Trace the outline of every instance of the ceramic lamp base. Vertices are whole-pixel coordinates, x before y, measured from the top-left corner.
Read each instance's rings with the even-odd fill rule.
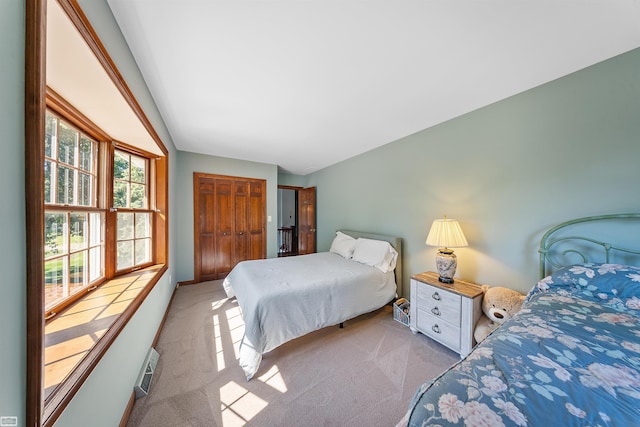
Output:
[[[436,256],[436,267],[439,274],[439,281],[445,283],[453,283],[456,270],[457,266],[457,258],[451,249],[444,248],[440,249]]]

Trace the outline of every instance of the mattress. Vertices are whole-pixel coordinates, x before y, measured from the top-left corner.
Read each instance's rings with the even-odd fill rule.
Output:
[[[240,348],[240,365],[249,381],[257,371],[263,355],[288,341],[327,326],[335,325],[362,314],[378,309],[393,300],[396,295],[396,284],[393,270],[385,273],[376,268],[348,259],[330,251],[299,256],[247,261],[239,263],[224,280],[223,285],[229,297],[236,297],[245,323],[245,331]]]

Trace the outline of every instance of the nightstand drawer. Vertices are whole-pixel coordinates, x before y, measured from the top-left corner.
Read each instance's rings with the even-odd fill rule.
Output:
[[[426,284],[419,284],[417,287],[417,305],[426,312],[451,324],[457,327],[460,327],[461,302],[462,298],[460,295]]]
[[[459,349],[461,336],[460,332],[460,328],[453,325],[437,317],[430,314],[424,310],[418,309],[417,323],[417,327],[422,333],[453,349]]]

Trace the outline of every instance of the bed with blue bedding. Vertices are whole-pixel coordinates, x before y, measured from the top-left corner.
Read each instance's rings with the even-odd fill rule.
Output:
[[[611,252],[622,251],[626,256],[640,253],[597,239],[578,238],[582,246],[578,249],[562,249],[562,256],[578,254],[581,262],[563,266],[554,265],[553,271],[540,280],[529,292],[521,311],[495,331],[473,350],[469,355],[433,381],[423,384],[415,394],[405,416],[398,425],[419,426],[623,426],[640,425],[640,267],[611,261]],[[568,240],[577,237],[553,237],[558,230],[571,224],[563,224],[545,235],[541,247],[541,271],[545,271],[551,261],[550,248],[566,245]],[[605,252],[604,262],[589,262],[582,245],[601,245]],[[585,221],[620,218],[614,215],[579,220]],[[638,219],[640,215],[628,214],[625,219]]]

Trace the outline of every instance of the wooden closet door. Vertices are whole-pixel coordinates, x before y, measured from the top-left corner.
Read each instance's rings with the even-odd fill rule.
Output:
[[[249,228],[248,224],[249,206],[249,183],[245,181],[237,181],[234,183],[235,189],[234,198],[235,216],[234,239],[234,257],[233,255],[234,265],[245,260],[250,259],[249,244]]]
[[[196,223],[196,253],[194,254],[196,259],[196,281],[214,280],[216,277],[215,264],[215,224],[213,215],[209,215],[209,212],[213,212],[214,206],[214,196],[215,180],[203,177],[199,177],[193,184],[197,190],[196,199],[197,206]]]
[[[250,259],[261,259],[266,258],[266,239],[265,232],[266,200],[266,181],[254,181],[250,183],[249,206],[248,218]]]
[[[234,210],[235,206],[233,196],[233,181],[225,179],[215,179],[214,219],[216,228],[215,243],[215,251],[214,258],[216,279],[224,278],[231,270],[234,265]]]
[[[251,259],[266,258],[266,235],[265,230],[266,208],[266,181],[246,178],[194,173],[194,231],[194,281],[197,282],[224,278],[238,262]]]

